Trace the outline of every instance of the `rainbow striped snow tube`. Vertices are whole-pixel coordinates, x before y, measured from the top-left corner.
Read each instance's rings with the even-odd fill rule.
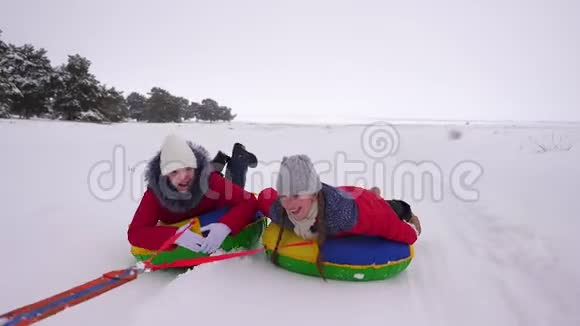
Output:
[[[357,236],[344,237],[327,239],[322,248],[324,261],[323,266],[323,271],[325,278],[329,279],[349,281],[365,281],[382,280],[396,276],[407,268],[414,256],[414,246],[377,237]],[[281,248],[284,246],[304,242],[304,239],[298,236],[290,230],[285,230],[278,249],[278,262],[281,267],[290,271],[302,274],[321,277],[316,265],[316,260],[319,248],[316,243],[301,246]],[[270,223],[266,228],[262,237],[262,241],[268,255],[270,256],[276,244],[280,228],[276,223]]]
[[[260,239],[267,224],[266,218],[261,214],[257,214],[252,222],[235,235],[226,237],[220,248],[226,252],[238,249],[254,249],[260,245]],[[175,248],[158,253],[151,261],[152,265],[164,264],[186,259],[208,256],[207,254],[192,251],[186,248],[177,245]],[[200,228],[211,223],[217,222],[229,209],[227,207],[204,214],[170,225],[179,227],[185,225],[193,219],[195,220],[190,229],[194,232],[201,234]],[[131,253],[138,261],[145,261],[157,252],[148,249],[132,246]]]

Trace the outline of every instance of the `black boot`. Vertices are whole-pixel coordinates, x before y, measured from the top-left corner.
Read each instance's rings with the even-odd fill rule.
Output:
[[[401,220],[408,222],[409,222],[413,215],[410,205],[404,201],[400,200],[387,200],[388,203],[393,209]]]
[[[239,143],[235,143],[232,152],[232,156],[227,165],[226,170],[225,177],[229,180],[243,188],[245,187],[246,179],[246,175],[249,167],[255,168],[257,165],[257,160],[256,156],[252,153],[248,152],[245,148],[245,146]]]
[[[221,151],[218,151],[218,152],[211,162],[211,163],[215,170],[221,174],[225,166],[231,159],[230,157]]]
[[[256,156],[252,153],[247,151],[244,145],[243,145],[239,143],[235,143],[235,144],[232,151],[232,159],[238,160],[246,162],[250,168],[254,168],[257,167],[257,160]]]

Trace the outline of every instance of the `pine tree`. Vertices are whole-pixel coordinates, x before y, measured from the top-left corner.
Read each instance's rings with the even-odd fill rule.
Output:
[[[213,122],[218,121],[230,121],[237,116],[231,114],[231,108],[220,106],[215,100],[207,98],[203,100],[201,105],[197,110],[197,114],[196,119]]]
[[[143,118],[144,112],[146,108],[147,98],[143,95],[136,92],[132,92],[126,99],[127,104],[129,113],[129,117],[138,121],[144,120]]]
[[[188,99],[181,97],[173,96],[173,100],[179,111],[179,121],[183,121],[186,120],[185,117],[188,113],[188,109],[190,105]]]
[[[179,101],[167,91],[158,87],[153,87],[149,93],[149,97],[147,100],[145,110],[143,116],[145,121],[152,122],[181,122],[181,107]]]
[[[50,100],[52,96],[51,82],[54,75],[53,69],[44,49],[35,49],[31,44],[26,44],[20,47],[5,43],[0,41],[0,105],[8,109],[12,114],[16,114],[26,118],[48,112],[50,107]]]
[[[127,103],[121,92],[116,90],[114,87],[108,88],[105,86],[100,86],[100,97],[98,101],[98,109],[101,114],[105,117],[106,121],[115,122],[119,122],[125,120],[128,116],[128,108]]]
[[[231,110],[232,109],[225,106],[219,106],[218,115],[218,120],[223,121],[230,121],[234,119],[237,115],[232,115]]]
[[[183,115],[183,119],[186,120],[196,119],[196,121],[199,121],[199,111],[201,106],[200,104],[195,102],[191,102],[189,106],[185,109],[182,115]]]
[[[218,106],[217,102],[212,99],[207,98],[209,99],[206,99],[202,100],[202,105],[200,109],[200,120],[208,121],[212,122],[216,120],[214,120],[215,114],[215,110],[216,110]]]
[[[19,93],[18,89],[12,83],[10,80],[9,66],[9,62],[7,58],[9,53],[10,49],[9,45],[2,41],[2,39],[0,38],[0,118],[5,118],[9,117],[9,111],[12,102],[11,98]],[[0,37],[2,33],[0,29]]]
[[[16,53],[20,55],[17,61],[19,77],[15,82],[23,96],[13,102],[13,111],[28,119],[31,115],[39,115],[48,112],[50,105],[50,100],[52,96],[51,82],[54,72],[49,60],[44,49],[36,50],[30,45],[25,45],[17,49]]]
[[[78,120],[101,121],[106,118],[99,112],[99,101],[103,96],[101,93],[102,89],[96,79],[89,71],[91,63],[89,60],[77,54],[78,55],[69,55],[67,64],[62,66],[57,69],[59,86],[57,92],[54,105],[54,110],[59,113],[65,120]]]
[[[5,43],[1,38],[3,32],[0,28],[0,55],[6,54],[5,53],[8,49],[8,44]]]

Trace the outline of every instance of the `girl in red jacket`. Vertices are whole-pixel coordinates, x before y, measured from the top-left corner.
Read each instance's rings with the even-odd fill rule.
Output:
[[[402,206],[401,212],[402,216],[398,216],[394,208],[386,201],[377,194],[376,189],[372,191],[354,186],[333,187],[321,182],[308,156],[304,155],[297,155],[283,158],[275,190],[271,188],[264,189],[259,195],[258,200],[259,209],[275,223],[281,226],[275,249],[271,259],[276,263],[277,257],[277,250],[285,228],[293,231],[299,236],[306,239],[315,239],[320,247],[328,237],[333,236],[362,235],[375,236],[412,245],[417,239],[419,233],[416,226],[406,221],[413,217],[418,224],[418,218],[409,210],[405,213],[403,201],[392,201],[393,205]],[[319,251],[317,266],[321,269],[322,258]]]
[[[227,206],[231,208],[216,222],[203,227],[202,232],[209,232],[205,238],[187,229],[175,242],[176,244],[198,252],[211,253],[220,247],[224,239],[230,234],[234,235],[251,222],[257,213],[257,200],[252,194],[244,190],[245,175],[249,167],[257,167],[257,159],[253,154],[246,151],[243,145],[235,143],[231,158],[220,151],[211,163],[209,159],[209,154],[203,147],[193,144],[175,135],[169,135],[165,140],[159,153],[152,158],[148,164],[146,175],[147,188],[130,224],[128,231],[128,239],[131,245],[157,251],[164,242],[175,234],[178,228],[169,226],[158,225],[158,223],[173,224]],[[227,162],[226,178],[221,174],[221,170]]]

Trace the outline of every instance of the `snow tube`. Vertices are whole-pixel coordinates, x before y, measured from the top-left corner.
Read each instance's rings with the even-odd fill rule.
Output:
[[[349,281],[362,281],[383,280],[397,275],[407,268],[414,256],[413,246],[406,244],[387,240],[383,238],[363,236],[350,236],[338,238],[329,238],[322,247],[323,259],[323,271],[325,278],[330,279]],[[303,242],[303,239],[290,230],[286,229],[279,245],[278,254],[278,262],[281,267],[290,271],[302,274],[321,277],[316,265],[316,260],[319,248],[316,243],[301,246],[282,248],[282,246]],[[276,223],[270,223],[265,229],[262,239],[263,244],[269,257],[275,247],[280,228]]]
[[[267,224],[266,219],[262,214],[257,214],[252,222],[235,235],[226,237],[220,248],[226,252],[241,248],[246,249],[252,249],[257,247],[260,243],[260,239]],[[192,251],[186,248],[180,246],[176,246],[172,249],[161,252],[152,259],[151,263],[154,265],[166,263],[171,263],[180,260],[208,256],[207,254]],[[191,230],[200,234],[200,228],[211,223],[217,222],[230,208],[223,208],[205,214],[170,225],[179,227],[188,223],[194,218]],[[145,261],[155,254],[155,251],[139,247],[131,246],[131,253],[138,261]]]

